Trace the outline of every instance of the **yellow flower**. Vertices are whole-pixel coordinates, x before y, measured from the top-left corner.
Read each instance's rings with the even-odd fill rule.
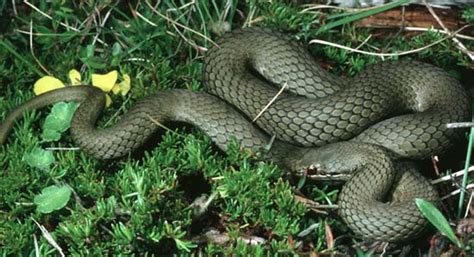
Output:
[[[110,92],[114,86],[117,80],[118,74],[119,73],[115,70],[112,71],[106,74],[92,74],[92,85],[102,89],[105,92]]]
[[[129,74],[124,74],[122,77],[123,81],[119,83],[116,83],[118,75],[118,71],[114,70],[106,74],[92,74],[92,85],[101,89],[107,93],[111,91],[115,94],[121,93],[124,97],[130,90],[131,80]],[[58,79],[54,77],[50,76],[44,76],[34,83],[34,93],[37,95],[59,88],[65,87],[64,83]],[[68,72],[68,76],[72,86],[82,84],[81,74],[77,70],[73,69]],[[111,97],[106,93],[106,107],[110,106],[112,102]]]
[[[71,83],[71,85],[81,85],[82,83],[81,74],[75,69],[71,69],[68,74],[69,79]]]
[[[39,95],[52,90],[64,87],[66,86],[58,79],[54,77],[50,76],[44,76],[34,83],[34,91],[35,95]]]
[[[112,89],[112,92],[115,94],[119,94],[119,93],[123,96],[125,96],[129,91],[131,87],[131,80],[129,75],[128,74],[124,74],[122,77],[123,81],[117,84],[116,83]]]

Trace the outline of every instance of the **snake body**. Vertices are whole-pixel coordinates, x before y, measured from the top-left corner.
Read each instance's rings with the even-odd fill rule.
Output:
[[[419,234],[427,224],[412,200],[417,197],[435,201],[437,193],[410,163],[398,161],[394,159],[419,159],[448,150],[460,135],[459,131],[447,129],[445,123],[466,120],[469,115],[469,98],[460,84],[441,69],[430,65],[413,61],[387,62],[370,67],[353,79],[342,79],[319,67],[306,49],[283,34],[269,29],[253,28],[234,31],[225,35],[217,42],[219,46],[209,50],[204,61],[204,82],[207,93],[182,90],[163,91],[138,101],[114,126],[104,129],[94,126],[105,103],[105,96],[99,89],[88,86],[77,86],[54,90],[34,98],[13,110],[0,126],[0,144],[4,143],[15,121],[24,111],[38,108],[59,101],[76,101],[82,103],[74,115],[71,127],[72,138],[80,148],[100,159],[118,158],[141,146],[157,128],[150,118],[163,122],[180,121],[190,123],[207,133],[218,147],[226,151],[230,141],[237,138],[244,148],[261,149],[270,142],[270,134],[275,137],[268,154],[269,158],[286,169],[297,172],[312,170],[322,173],[351,173],[352,177],[344,186],[339,196],[339,215],[357,235],[366,239],[396,242],[409,239]],[[279,87],[287,89],[266,108],[276,95]],[[264,109],[263,113],[253,125],[249,120],[257,116]]]

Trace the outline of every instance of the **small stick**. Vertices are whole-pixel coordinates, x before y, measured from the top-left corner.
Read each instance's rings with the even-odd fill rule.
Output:
[[[411,54],[427,49],[444,41],[447,39],[454,37],[457,33],[463,30],[468,27],[470,26],[466,25],[461,28],[453,33],[448,35],[448,36],[434,42],[425,46],[407,51],[396,53],[377,53],[360,50],[349,47],[334,43],[322,40],[316,39],[311,40],[309,43],[311,44],[315,43],[325,45],[331,46],[347,50],[348,51],[369,55],[381,57],[385,57],[398,56]]]
[[[253,124],[264,112],[265,112],[278,97],[280,95],[281,95],[288,85],[288,84],[286,81],[285,83],[282,87],[277,93],[267,104],[257,115],[252,121]]]

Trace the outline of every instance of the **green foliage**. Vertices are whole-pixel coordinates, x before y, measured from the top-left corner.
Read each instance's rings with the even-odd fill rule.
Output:
[[[422,213],[441,233],[447,237],[457,246],[461,248],[463,247],[461,241],[455,236],[454,232],[446,219],[440,211],[430,202],[426,200],[422,199],[414,199],[419,209]]]
[[[65,186],[57,187],[59,186],[51,186],[43,189],[39,195],[35,196],[34,202],[37,206],[37,211],[47,214],[60,209],[64,207],[70,199],[71,191],[69,187]]]
[[[51,151],[49,151],[36,147],[38,148],[34,148],[31,152],[27,153],[24,155],[23,160],[31,167],[33,167],[44,170],[48,169],[50,166],[55,160],[54,156]]]
[[[61,102],[54,105],[51,110],[50,114],[47,116],[43,125],[43,131],[41,136],[44,141],[49,142],[53,141],[57,141],[61,138],[61,133],[66,131],[70,126],[73,115],[77,107],[77,103],[69,103]]]
[[[53,107],[49,116],[43,115],[49,111],[29,112],[17,123],[6,146],[0,146],[0,206],[1,210],[0,251],[3,255],[37,255],[32,235],[37,235],[39,255],[55,255],[55,250],[39,232],[32,218],[44,225],[67,254],[76,256],[145,255],[167,255],[190,252],[211,255],[231,255],[306,254],[310,251],[321,252],[327,248],[324,224],[329,224],[337,237],[348,231],[333,215],[314,214],[295,199],[294,186],[283,171],[274,165],[262,161],[266,155],[242,150],[235,143],[226,155],[218,152],[207,137],[198,131],[178,128],[158,136],[158,146],[112,162],[96,160],[81,151],[46,151],[38,147],[70,147],[75,145],[66,132],[58,142],[58,133],[68,129],[60,123],[69,124],[69,119]],[[132,76],[132,88],[130,97],[114,96],[112,108],[106,110],[98,126],[111,125],[138,100],[159,90],[176,88],[202,90],[202,58],[205,50],[213,45],[212,39],[230,29],[246,26],[268,26],[288,31],[303,43],[316,37],[355,48],[368,38],[372,31],[354,28],[350,23],[316,34],[321,21],[332,21],[352,16],[336,12],[337,16],[328,17],[317,11],[303,11],[302,7],[280,1],[178,1],[164,0],[150,7],[151,1],[143,1],[133,6],[117,1],[41,1],[33,3],[39,10],[50,15],[51,19],[33,9],[13,15],[0,42],[0,84],[7,85],[0,93],[0,114],[2,118],[17,105],[33,97],[32,84],[45,73],[39,64],[56,77],[63,78],[72,67],[81,71],[83,78],[89,78],[91,73],[103,73],[115,69]],[[378,57],[357,54],[327,46],[310,45],[310,50],[315,56],[323,58],[325,65],[335,73],[354,75],[369,65],[381,61]],[[77,199],[61,210],[48,214],[36,212],[33,204],[36,194],[50,184],[68,184],[77,195]],[[398,52],[420,47],[441,38],[440,34],[429,32],[411,38],[397,37],[383,39],[372,37],[359,49],[369,51]],[[440,44],[410,57],[431,62],[454,71],[459,65],[468,67],[471,62],[447,40]],[[339,189],[302,181],[297,187],[310,199],[323,204],[335,203]],[[230,237],[228,245],[220,245],[215,242],[196,242],[193,237],[204,234],[211,227]],[[191,204],[200,195],[215,195],[205,212],[197,217]],[[248,236],[258,236],[266,241],[260,245],[248,245],[241,239]],[[345,241],[336,240],[335,251],[345,253]],[[30,49],[30,35],[18,32],[31,28],[34,48]],[[302,237],[297,234],[315,224],[320,224]],[[68,115],[72,112],[72,107],[61,106]]]
[[[467,8],[463,11],[462,17],[467,21],[465,22],[467,22],[471,24],[474,24],[474,6],[472,6]]]

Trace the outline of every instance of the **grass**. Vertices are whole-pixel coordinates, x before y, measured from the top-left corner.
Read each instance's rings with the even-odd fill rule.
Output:
[[[58,143],[40,143],[41,128],[48,111],[43,110],[26,114],[16,126],[6,146],[0,146],[0,237],[0,247],[3,255],[58,255],[57,251],[40,231],[35,221],[44,226],[67,255],[151,255],[193,251],[208,254],[231,254],[262,255],[266,252],[295,254],[300,253],[356,253],[350,233],[333,212],[328,215],[318,214],[294,199],[296,183],[275,165],[259,162],[258,155],[240,151],[235,144],[226,155],[217,151],[208,138],[199,131],[178,126],[174,133],[167,132],[156,140],[159,144],[143,152],[112,162],[98,161],[80,151],[66,150],[54,151],[55,161],[49,169],[31,168],[23,157],[37,147],[71,147],[75,145],[66,134]],[[41,0],[34,5],[16,4],[16,14],[10,3],[0,6],[0,12],[12,17],[1,26],[0,48],[0,83],[3,87],[0,93],[0,120],[15,106],[33,97],[32,85],[42,75],[51,74],[66,82],[69,69],[79,69],[86,82],[92,73],[104,73],[114,69],[132,76],[132,91],[127,97],[114,96],[112,107],[107,110],[101,124],[113,122],[139,99],[156,91],[177,88],[202,90],[202,60],[204,50],[212,46],[212,41],[227,29],[240,27],[244,24],[273,27],[285,30],[305,44],[314,37],[356,48],[369,37],[372,32],[345,23],[335,29],[318,32],[321,13],[301,12],[301,7],[276,1],[269,3],[234,1],[200,1],[190,2],[165,0],[155,7],[144,1],[136,5],[114,4],[98,1],[81,1],[76,4]],[[349,53],[345,50],[326,46],[310,45],[311,52],[324,60],[325,65],[337,74],[354,75],[369,65],[381,61],[376,57]],[[469,67],[470,61],[447,40],[409,57],[437,64],[460,78],[459,67]],[[370,38],[361,49],[369,51],[382,48],[384,52],[403,51],[420,47],[442,38],[442,34],[427,32],[408,38],[400,37]],[[69,185],[75,195],[64,208],[49,214],[37,212],[33,198],[50,185]],[[336,203],[338,188],[306,183],[301,190],[308,198],[323,204]],[[202,208],[191,204],[203,194],[215,196],[204,214],[198,214]],[[207,240],[220,237],[230,241],[224,246]],[[220,234],[202,237],[212,227]],[[262,244],[248,245],[245,240],[264,240]],[[328,226],[336,236],[333,244],[329,239]],[[308,235],[298,236],[303,230],[310,228]],[[30,39],[29,30],[35,34]],[[426,241],[420,249],[426,249]]]

